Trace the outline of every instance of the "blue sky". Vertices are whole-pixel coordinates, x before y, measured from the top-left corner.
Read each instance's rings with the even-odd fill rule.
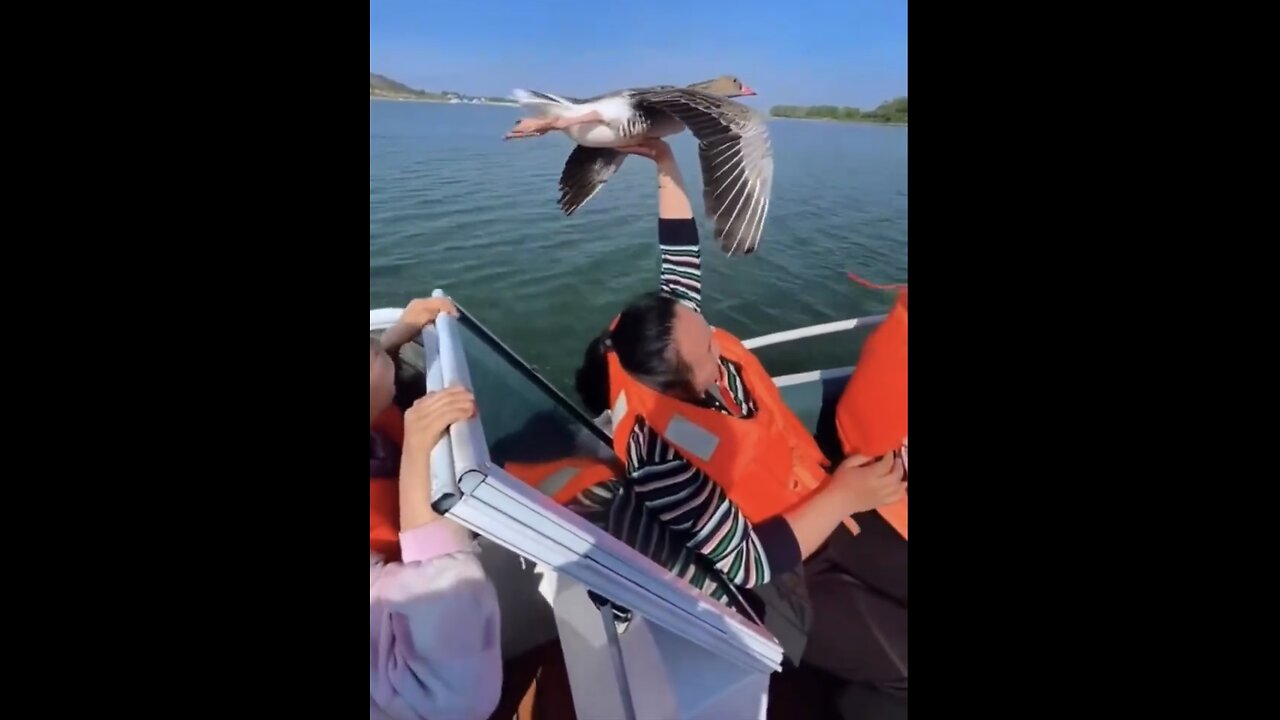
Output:
[[[751,103],[762,108],[776,104],[834,104],[870,108],[891,97],[907,94],[907,0],[739,0],[733,3],[700,0],[631,2],[571,0],[370,0],[370,70],[421,89],[505,96],[516,86],[584,97],[624,87],[664,84],[682,85],[724,74],[734,74],[760,93]]]

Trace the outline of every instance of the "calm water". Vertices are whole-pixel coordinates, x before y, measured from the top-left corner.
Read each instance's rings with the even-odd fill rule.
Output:
[[[370,307],[396,306],[441,286],[523,357],[571,396],[572,376],[586,344],[630,297],[657,286],[656,185],[652,162],[631,156],[616,177],[570,219],[556,207],[558,177],[572,144],[560,134],[505,143],[499,139],[521,114],[517,108],[370,101]],[[730,259],[722,255],[701,215],[701,179],[694,140],[686,133],[672,142],[693,200],[703,238],[705,313],[709,320],[744,338],[795,327],[886,311],[892,296],[857,287],[844,276],[849,269],[875,282],[902,282],[907,278],[907,128],[781,120],[770,123],[776,166],[773,196],[762,245],[755,255]],[[761,350],[760,357],[774,374],[853,364],[862,333],[838,338],[819,338]]]

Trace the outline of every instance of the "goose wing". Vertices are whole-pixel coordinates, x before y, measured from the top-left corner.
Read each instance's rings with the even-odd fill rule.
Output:
[[[576,145],[567,159],[560,178],[559,185],[560,192],[559,205],[566,216],[571,215],[591,198],[616,172],[626,158],[625,154],[611,148],[599,148]]]
[[[714,223],[714,236],[728,255],[753,253],[760,243],[770,200],[773,175],[773,156],[765,120],[746,106],[727,98],[691,88],[660,88],[632,92],[635,105],[662,111],[680,120],[699,141],[699,154],[704,186],[703,195],[706,214]]]
[[[630,99],[650,93],[677,89],[676,86],[664,85],[656,85],[646,87],[621,89],[599,95],[579,101],[581,103],[587,103],[616,98],[621,98]]]

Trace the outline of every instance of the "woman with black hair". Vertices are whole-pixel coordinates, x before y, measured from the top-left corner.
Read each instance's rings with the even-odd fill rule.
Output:
[[[625,151],[653,159],[658,169],[660,288],[631,302],[587,348],[574,384],[587,410],[613,425],[614,451],[626,466],[626,478],[587,489],[577,499],[610,510],[611,523],[641,536],[647,524],[659,523],[719,569],[729,581],[742,588],[760,587],[782,573],[794,570],[837,534],[851,538],[861,530],[851,516],[896,502],[906,494],[901,457],[891,453],[877,460],[855,454],[833,469],[805,427],[788,408],[760,361],[731,334],[708,324],[701,314],[700,256],[698,230],[679,169],[668,145],[653,139]],[[862,588],[851,588],[839,632],[848,649],[827,663],[842,679],[905,695],[905,607],[867,609]],[[874,630],[886,624],[903,630],[888,637]],[[884,623],[870,616],[886,613],[894,616]]]

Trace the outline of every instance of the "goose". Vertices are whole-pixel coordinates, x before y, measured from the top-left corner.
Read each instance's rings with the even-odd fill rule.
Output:
[[[724,76],[685,87],[659,86],[619,90],[585,100],[517,88],[512,93],[520,106],[532,111],[536,117],[549,121],[545,126],[531,131],[512,131],[507,138],[533,137],[558,128],[576,144],[565,163],[559,182],[561,211],[568,217],[590,200],[621,166],[627,154],[614,149],[636,144],[640,139],[669,137],[688,129],[698,141],[705,213],[714,222],[714,236],[727,256],[754,253],[760,242],[771,196],[773,157],[764,117],[730,98],[757,94],[734,76]]]

